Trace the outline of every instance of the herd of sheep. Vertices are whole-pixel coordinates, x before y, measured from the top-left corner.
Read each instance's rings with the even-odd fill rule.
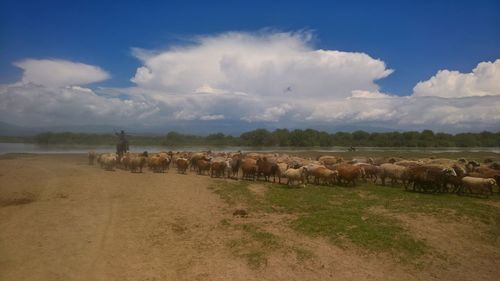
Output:
[[[368,158],[362,157],[346,161],[340,157],[332,156],[322,156],[315,160],[281,154],[255,153],[213,153],[209,151],[199,152],[171,152],[150,153],[127,153],[120,157],[116,154],[108,153],[98,155],[93,152],[89,152],[89,164],[93,165],[95,159],[103,169],[112,170],[116,168],[126,169],[132,172],[142,172],[145,167],[154,172],[164,172],[172,166],[176,168],[179,173],[185,173],[189,170],[201,175],[207,174],[213,177],[229,178],[251,180],[261,179],[281,183],[284,178],[288,185],[305,185],[312,182],[317,185],[356,185],[356,181],[370,181],[384,185],[390,181],[391,185],[399,184],[403,185],[405,189],[422,192],[455,192],[460,194],[465,192],[487,196],[492,195],[494,190],[500,191],[500,165],[492,160],[487,160],[481,164],[475,161],[444,159],[433,159],[429,158],[414,160],[407,160],[395,157]]]

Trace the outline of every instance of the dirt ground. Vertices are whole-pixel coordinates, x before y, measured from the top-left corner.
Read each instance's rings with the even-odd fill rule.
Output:
[[[500,279],[499,250],[465,244],[468,238],[475,230],[467,226],[447,225],[424,218],[418,219],[407,227],[439,247],[447,247],[450,240],[448,251],[459,258],[431,263],[423,269],[398,263],[385,255],[368,253],[347,247],[341,248],[319,238],[304,237],[281,225],[273,223],[273,217],[233,218],[231,209],[217,195],[207,188],[212,181],[208,176],[180,175],[172,170],[164,174],[146,172],[142,174],[118,170],[111,172],[87,164],[85,155],[33,155],[0,160],[0,280],[261,280],[496,280]],[[281,254],[273,254],[264,268],[251,268],[244,259],[236,257],[227,246],[227,241],[240,234],[220,225],[224,219],[235,220],[269,221],[269,230],[277,233],[291,243],[298,243],[314,253],[314,258],[303,261]],[[430,225],[441,225],[427,232],[421,230]],[[260,187],[255,187],[255,193],[266,192]],[[467,265],[468,260],[473,260],[474,269]]]

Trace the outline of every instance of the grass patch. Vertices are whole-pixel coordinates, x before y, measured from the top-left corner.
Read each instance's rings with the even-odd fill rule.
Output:
[[[252,224],[242,224],[235,227],[241,230],[243,235],[239,238],[228,241],[228,246],[236,256],[245,258],[249,266],[254,269],[267,265],[268,260],[268,256],[271,252],[275,252],[285,247],[282,242],[276,235],[265,231]]]
[[[273,185],[267,197],[268,202],[286,212],[298,214],[298,218],[290,223],[291,227],[312,236],[324,236],[339,245],[344,246],[347,241],[369,250],[386,251],[396,254],[400,258],[413,257],[421,255],[426,251],[427,247],[423,242],[415,239],[401,227],[397,220],[371,213],[367,209],[379,203],[372,197],[360,196],[359,190],[350,188],[308,187],[301,189],[288,189],[278,185]]]
[[[312,186],[304,188],[290,188],[284,185],[265,183],[268,189],[262,198],[256,196],[248,187],[251,183],[243,181],[236,182],[218,181],[211,188],[230,205],[244,204],[252,211],[293,214],[297,218],[288,222],[290,227],[309,236],[321,236],[342,247],[352,243],[365,250],[389,253],[399,261],[411,261],[432,250],[426,243],[415,238],[409,231],[404,228],[399,220],[390,216],[370,211],[374,208],[384,209],[390,214],[421,214],[430,215],[446,221],[469,221],[482,223],[488,227],[488,243],[496,243],[500,234],[500,208],[487,203],[500,202],[500,198],[481,199],[451,194],[426,194],[406,192],[400,188],[379,186],[368,183],[355,188]],[[274,239],[259,234],[254,228],[249,228],[245,230],[251,239],[242,244],[250,249],[245,254],[250,263],[260,264],[259,260],[264,260],[266,249],[272,248]],[[261,246],[252,248],[254,242]],[[295,254],[307,256],[299,251]]]
[[[392,212],[397,213],[429,214],[445,221],[450,220],[459,221],[463,219],[469,219],[473,221],[483,223],[489,227],[488,233],[493,243],[500,235],[500,208],[487,204],[489,202],[500,202],[499,196],[494,196],[488,199],[477,198],[466,196],[458,196],[454,194],[425,194],[410,192],[405,192],[397,188],[386,188],[370,184],[360,187],[360,189],[368,192],[375,197],[379,205]]]
[[[230,206],[233,207],[239,205],[244,205],[249,211],[253,211],[260,210],[264,209],[264,202],[253,192],[248,188],[250,183],[246,181],[230,181],[216,180],[215,183],[209,186],[209,189],[213,190],[217,194]]]

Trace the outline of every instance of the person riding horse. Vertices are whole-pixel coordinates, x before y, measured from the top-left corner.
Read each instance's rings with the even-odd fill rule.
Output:
[[[129,148],[129,144],[127,138],[127,136],[123,130],[122,129],[120,133],[115,133],[115,134],[118,138],[118,142],[116,147],[117,151],[117,154],[121,157],[124,153],[128,152]]]

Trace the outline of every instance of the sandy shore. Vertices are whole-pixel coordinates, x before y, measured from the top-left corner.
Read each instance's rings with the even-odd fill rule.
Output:
[[[225,243],[228,239],[239,234],[230,232],[220,226],[222,219],[232,219],[231,211],[219,197],[207,188],[212,181],[208,176],[180,175],[173,171],[163,174],[147,173],[137,174],[119,170],[109,172],[87,164],[85,155],[29,155],[16,158],[0,160],[0,280],[227,280],[426,280],[430,279],[473,280],[474,273],[453,274],[453,270],[460,270],[460,265],[449,265],[446,269],[422,272],[415,268],[409,269],[382,257],[368,255],[335,247],[319,239],[302,239],[317,255],[317,260],[302,263],[282,256],[273,257],[265,268],[256,270],[249,267],[244,260],[235,257]],[[498,274],[498,250],[491,253],[486,252],[479,256],[482,266],[480,275],[484,281]],[[476,252],[471,252],[470,259],[477,259]],[[294,239],[294,233],[283,233]],[[489,262],[488,255],[493,255]]]

